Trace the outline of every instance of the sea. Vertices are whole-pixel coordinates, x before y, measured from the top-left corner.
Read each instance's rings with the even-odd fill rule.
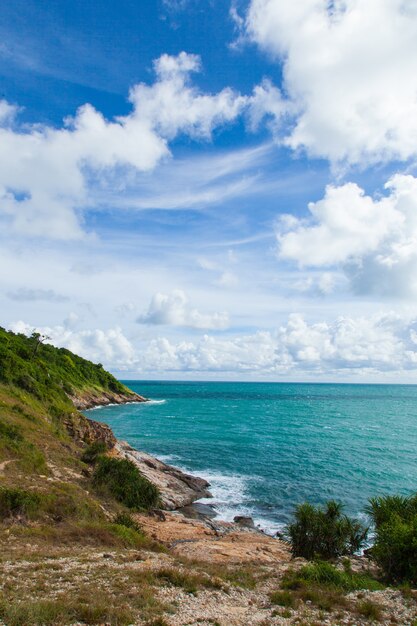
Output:
[[[124,381],[134,391],[151,399],[146,403],[101,407],[88,412],[90,416],[111,426],[116,436],[172,465],[207,479],[211,485],[212,499],[202,502],[213,504],[219,519],[232,520],[237,515],[250,515],[259,527],[271,534],[281,530],[291,520],[295,505],[305,501],[319,505],[332,498],[343,503],[347,514],[356,516],[365,521],[364,509],[370,497],[386,494],[409,494],[417,491],[417,386],[408,385],[311,384],[211,382],[131,381]]]

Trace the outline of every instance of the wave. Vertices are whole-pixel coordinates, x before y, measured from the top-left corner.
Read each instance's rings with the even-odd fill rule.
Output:
[[[120,403],[108,403],[110,404],[98,405],[97,405],[88,409],[83,409],[86,411],[93,411],[99,409],[108,408],[106,407],[120,406]],[[132,404],[131,402],[130,404]]]
[[[160,399],[156,400],[152,399],[148,399],[145,403],[142,403],[142,406],[157,405],[165,404],[166,402],[166,400],[164,399]]]
[[[210,483],[209,489],[213,497],[200,499],[198,502],[213,506],[218,519],[227,522],[233,522],[235,516],[246,516],[252,518],[256,527],[271,536],[275,536],[277,532],[282,531],[284,524],[279,524],[270,519],[260,516],[256,506],[251,506],[245,503],[248,497],[247,491],[250,478],[236,473],[230,474],[225,474],[208,470],[204,471],[193,472],[186,468],[180,468],[189,473],[205,479]],[[178,462],[174,464],[178,467]]]

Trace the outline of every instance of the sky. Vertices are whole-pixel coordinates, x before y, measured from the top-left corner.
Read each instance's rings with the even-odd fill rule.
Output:
[[[100,363],[122,379],[232,380],[403,383],[417,383],[417,0],[118,0],[2,0],[0,14],[0,325],[19,333],[43,332],[51,342]]]

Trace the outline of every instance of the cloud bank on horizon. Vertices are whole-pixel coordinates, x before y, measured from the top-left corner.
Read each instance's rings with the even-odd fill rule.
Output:
[[[0,104],[0,283],[5,325],[20,333],[42,328],[56,343],[131,376],[285,379],[414,381],[417,368],[417,181],[415,160],[417,155],[417,1],[394,0],[257,0],[231,5],[222,30],[222,46],[209,46],[209,29],[194,34],[187,19],[194,10],[189,3],[155,3],[160,19],[168,11],[163,38],[151,43],[153,80],[148,70],[125,86],[129,102],[113,104],[107,89],[84,100],[85,93],[75,79],[70,83],[77,111],[67,111],[63,123],[55,119],[50,96],[39,83],[39,102],[19,103],[12,89],[29,71],[11,38],[0,55],[0,68],[9,88]],[[202,10],[208,23],[219,24],[221,8],[215,4]],[[12,59],[15,74],[12,81],[1,65]],[[151,17],[137,9],[138,29]],[[75,59],[81,73],[85,68],[84,56]],[[126,54],[135,45],[126,38]],[[183,40],[193,44],[184,51]]]

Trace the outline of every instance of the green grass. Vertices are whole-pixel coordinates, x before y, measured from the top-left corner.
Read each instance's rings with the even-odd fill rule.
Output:
[[[9,626],[50,626],[65,626],[70,623],[79,622],[90,624],[108,624],[112,626],[126,626],[134,622],[134,613],[127,607],[109,607],[107,601],[98,602],[93,598],[88,603],[75,601],[41,600],[24,601],[17,603],[6,601],[0,601],[0,618]]]
[[[298,605],[298,599],[295,595],[290,592],[285,590],[279,591],[281,590],[270,593],[270,600],[272,604],[277,605],[288,608],[296,608]]]
[[[343,571],[326,562],[319,561],[305,566],[297,571],[291,570],[284,575],[281,586],[285,589],[296,590],[311,585],[322,585],[327,587],[331,587],[342,592],[348,592],[358,590],[380,590],[385,587],[378,581],[366,574],[355,573],[346,569]]]
[[[194,572],[185,572],[177,568],[170,567],[172,568],[163,568],[155,572],[155,576],[156,580],[164,584],[169,584],[173,586],[182,588],[187,593],[196,594],[199,589],[203,588],[219,590],[223,588],[223,584],[218,579],[214,579],[209,576],[202,573]]]
[[[28,517],[34,516],[39,510],[41,499],[38,494],[29,492],[18,488],[12,488],[0,487],[0,520],[2,520],[19,516]]]
[[[353,573],[347,565],[343,571],[326,562],[315,562],[296,570],[290,570],[284,574],[281,583],[281,589],[274,592],[270,596],[271,603],[288,608],[296,608],[301,601],[311,603],[321,610],[326,611],[331,611],[335,609],[343,609],[352,608],[346,597],[347,593],[357,590],[369,590],[373,591],[383,589],[383,584],[366,574]]]

